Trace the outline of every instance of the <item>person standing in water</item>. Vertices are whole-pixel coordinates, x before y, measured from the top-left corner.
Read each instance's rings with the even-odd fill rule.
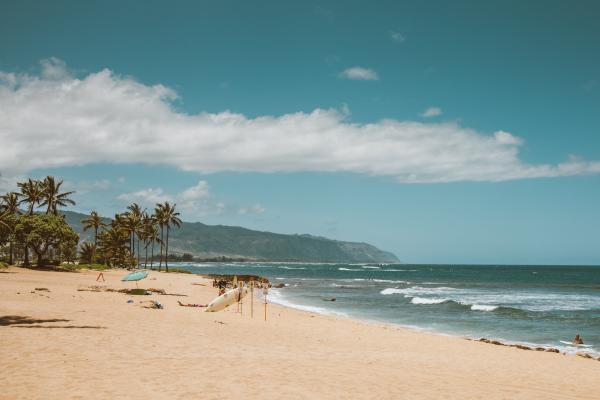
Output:
[[[584,343],[580,335],[581,334],[576,334],[576,335],[573,340],[573,344],[575,345],[579,345],[584,344]]]

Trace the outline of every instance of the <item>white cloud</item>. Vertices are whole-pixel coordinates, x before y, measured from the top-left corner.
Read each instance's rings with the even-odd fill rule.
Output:
[[[121,194],[117,198],[120,200],[130,203],[134,203],[134,202],[149,208],[153,208],[157,203],[162,203],[167,201],[172,203],[175,202],[175,198],[172,196],[164,192],[163,188],[148,188],[137,191],[128,193]]]
[[[394,42],[398,43],[402,43],[406,41],[406,36],[399,32],[395,31],[390,31],[389,33],[390,37]]]
[[[372,69],[360,67],[357,66],[346,69],[339,74],[340,78],[348,79],[353,80],[369,80],[367,81],[379,80],[379,76],[378,76],[377,72]]]
[[[221,214],[225,212],[230,208],[222,202],[214,202],[211,197],[208,182],[201,180],[194,186],[187,188],[179,193],[171,194],[166,192],[161,188],[148,188],[119,195],[117,199],[127,203],[131,203],[135,202],[150,210],[154,209],[157,203],[162,203],[167,201],[177,205],[177,210],[181,212],[183,217],[192,218],[213,214]],[[247,207],[246,210],[253,210],[253,207]]]
[[[573,159],[557,165],[524,163],[518,157],[523,141],[511,133],[500,131],[489,136],[453,122],[429,123],[388,119],[366,124],[352,123],[343,111],[318,109],[307,114],[303,112],[252,118],[231,112],[188,114],[176,110],[171,104],[178,94],[163,85],[149,85],[103,70],[78,79],[65,72],[53,71],[50,78],[11,73],[0,73],[0,171],[4,177],[15,177],[37,168],[52,168],[105,162],[162,164],[202,173],[225,171],[280,172],[301,171],[346,172],[393,177],[400,182],[498,181],[515,179],[600,173],[600,163]],[[155,189],[138,195],[162,200],[167,194]]]
[[[256,204],[249,207],[243,207],[238,209],[238,214],[244,215],[247,214],[261,214],[265,212],[267,210],[263,206],[259,204]]]
[[[438,116],[442,114],[442,112],[441,108],[435,107],[428,107],[421,115],[420,113],[421,116],[426,118]]]

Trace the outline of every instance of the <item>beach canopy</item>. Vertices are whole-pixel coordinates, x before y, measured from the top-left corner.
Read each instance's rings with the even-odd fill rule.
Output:
[[[138,281],[143,279],[147,277],[148,273],[145,271],[136,271],[128,274],[124,276],[121,280],[122,281]]]

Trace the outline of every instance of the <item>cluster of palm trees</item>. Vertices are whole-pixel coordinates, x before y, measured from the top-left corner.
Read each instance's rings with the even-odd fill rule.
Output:
[[[162,270],[163,259],[166,272],[168,272],[168,256],[169,234],[172,227],[181,227],[180,215],[172,204],[167,202],[157,205],[151,215],[138,204],[134,203],[127,207],[127,211],[116,215],[110,222],[106,222],[94,209],[89,217],[81,221],[85,230],[94,229],[94,244],[85,242],[81,248],[81,259],[89,263],[101,262],[113,266],[130,266],[143,265],[146,269],[148,265],[148,257],[150,252],[150,268],[155,269],[153,264],[155,245],[160,244],[160,258],[158,270]],[[143,258],[141,247],[143,248]]]
[[[150,268],[153,268],[155,245],[160,245],[159,272],[163,265],[168,272],[169,235],[172,228],[182,226],[175,204],[165,202],[157,205],[151,214],[136,203],[131,204],[124,213],[116,214],[112,220],[102,218],[94,209],[89,217],[81,221],[85,230],[92,229],[94,234],[93,243],[83,242],[79,248],[80,260],[86,263],[103,263],[111,266],[126,267],[143,265],[145,269],[148,264],[148,257],[150,252]],[[20,215],[29,216],[42,213],[60,216],[59,209],[68,205],[75,205],[75,201],[71,198],[73,191],[60,191],[64,181],[48,176],[42,180],[29,179],[18,183],[19,192],[10,192],[0,196],[0,241],[9,242],[9,264],[15,264],[15,247],[21,249],[25,265],[29,265],[29,252],[27,246],[15,242],[15,231]]]
[[[21,207],[25,206],[26,210],[25,215],[32,215],[37,208],[41,207],[45,207],[45,214],[59,215],[58,212],[59,207],[64,207],[68,205],[75,205],[75,201],[70,198],[74,191],[61,192],[62,180],[57,181],[53,176],[48,176],[42,180],[29,179],[25,182],[16,183],[20,192],[8,192],[0,197],[0,228],[6,229],[9,233],[9,264],[14,263],[14,244],[15,238],[13,234],[16,225],[18,221],[18,217],[21,213]],[[24,249],[24,264],[29,265],[29,253],[26,246]]]

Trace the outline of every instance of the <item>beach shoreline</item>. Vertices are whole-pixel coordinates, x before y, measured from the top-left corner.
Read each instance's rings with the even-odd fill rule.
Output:
[[[572,349],[564,348],[548,344],[514,340],[509,340],[504,338],[491,336],[487,337],[483,337],[479,335],[466,335],[458,333],[441,331],[414,325],[409,325],[377,319],[372,319],[362,316],[357,316],[324,308],[296,304],[290,301],[281,299],[273,300],[271,296],[272,303],[301,312],[314,313],[325,316],[330,316],[338,318],[359,321],[367,324],[371,324],[394,328],[407,329],[419,333],[424,333],[462,339],[469,341],[474,341],[496,345],[512,347],[518,348],[522,350],[532,350],[541,351],[541,347],[550,352],[573,356],[581,356],[585,358],[592,358],[600,361],[600,353],[591,351],[586,347],[580,347],[572,346]],[[286,289],[274,289],[278,291]],[[583,355],[588,353],[590,357]]]
[[[331,316],[269,304],[267,322],[263,321],[263,305],[255,301],[253,318],[249,318],[250,302],[244,302],[242,316],[233,306],[221,313],[205,313],[194,307],[179,307],[176,302],[206,304],[216,295],[210,281],[193,274],[161,273],[151,271],[149,278],[140,282],[140,287],[162,289],[171,295],[131,296],[116,292],[80,290],[102,285],[116,289],[136,287],[131,283],[119,282],[124,270],[104,270],[105,283],[94,282],[99,271],[62,273],[10,268],[0,275],[0,339],[3,344],[0,354],[0,366],[6,372],[0,377],[1,399],[28,398],[78,398],[227,398],[238,395],[254,398],[395,398],[399,397],[420,398],[596,398],[599,391],[600,362],[580,357],[494,345],[443,334],[418,331],[379,321],[367,321],[353,317]],[[146,300],[158,300],[165,306],[162,310],[143,308]]]

